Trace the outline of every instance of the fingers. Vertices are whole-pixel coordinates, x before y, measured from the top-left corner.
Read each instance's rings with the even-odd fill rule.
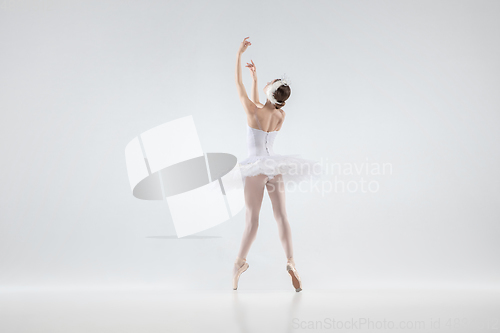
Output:
[[[255,67],[253,63],[252,64],[248,63],[244,66],[247,67],[252,70],[255,70]]]
[[[243,43],[245,46],[250,45],[251,45],[251,42],[250,42],[246,40],[250,37],[246,37],[245,39],[244,37]]]

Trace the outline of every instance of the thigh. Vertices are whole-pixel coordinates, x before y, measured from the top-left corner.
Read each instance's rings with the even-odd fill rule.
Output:
[[[244,192],[245,200],[247,207],[256,209],[260,209],[262,203],[264,192],[265,186],[269,176],[262,174],[245,178]]]
[[[272,203],[273,210],[274,212],[282,215],[286,215],[285,202],[285,188],[283,178],[281,173],[271,179],[266,183],[266,187],[270,198]]]

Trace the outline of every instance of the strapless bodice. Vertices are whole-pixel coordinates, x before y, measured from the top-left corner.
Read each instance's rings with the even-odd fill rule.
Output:
[[[258,129],[251,127],[247,123],[247,138],[248,156],[270,156],[275,155],[273,147],[274,141],[277,135],[278,131],[274,131],[268,132]]]
[[[299,154],[285,155],[275,153],[273,147],[278,131],[267,132],[256,128],[250,127],[247,123],[247,137],[248,157],[238,162],[241,175],[245,179],[250,176],[254,176],[260,174],[268,175],[269,179],[273,179],[275,175],[282,174],[285,181],[294,181],[298,182],[311,179],[316,176],[312,173],[317,162],[315,161],[302,158]]]

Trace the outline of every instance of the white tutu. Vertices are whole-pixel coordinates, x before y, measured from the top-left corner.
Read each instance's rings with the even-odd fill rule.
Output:
[[[293,181],[294,182],[298,182],[311,180],[319,178],[321,173],[321,166],[315,161],[302,158],[299,154],[288,155],[274,154],[276,155],[264,156],[250,156],[238,163],[243,179],[260,174],[265,174],[271,179],[278,174],[282,174],[285,182]]]
[[[238,162],[238,164],[243,180],[247,177],[255,176],[259,174],[265,174],[271,179],[278,174],[282,174],[285,182],[293,181],[298,182],[319,179],[322,173],[322,168],[319,162],[303,158],[298,154],[285,155],[273,153],[273,144],[278,131],[268,132],[257,129],[248,126],[247,134],[248,154],[247,158]]]

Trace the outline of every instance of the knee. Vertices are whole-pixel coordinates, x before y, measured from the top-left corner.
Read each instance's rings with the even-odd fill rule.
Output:
[[[248,233],[252,234],[256,233],[259,227],[259,225],[258,220],[256,221],[247,221],[247,222],[244,229],[245,229],[245,232]]]
[[[248,210],[246,214],[246,220],[248,225],[255,226],[257,227],[259,223],[259,212],[255,212],[251,210]]]
[[[278,223],[288,223],[288,219],[286,213],[286,212],[281,211],[277,211],[273,213],[275,214],[274,215],[275,219]]]

